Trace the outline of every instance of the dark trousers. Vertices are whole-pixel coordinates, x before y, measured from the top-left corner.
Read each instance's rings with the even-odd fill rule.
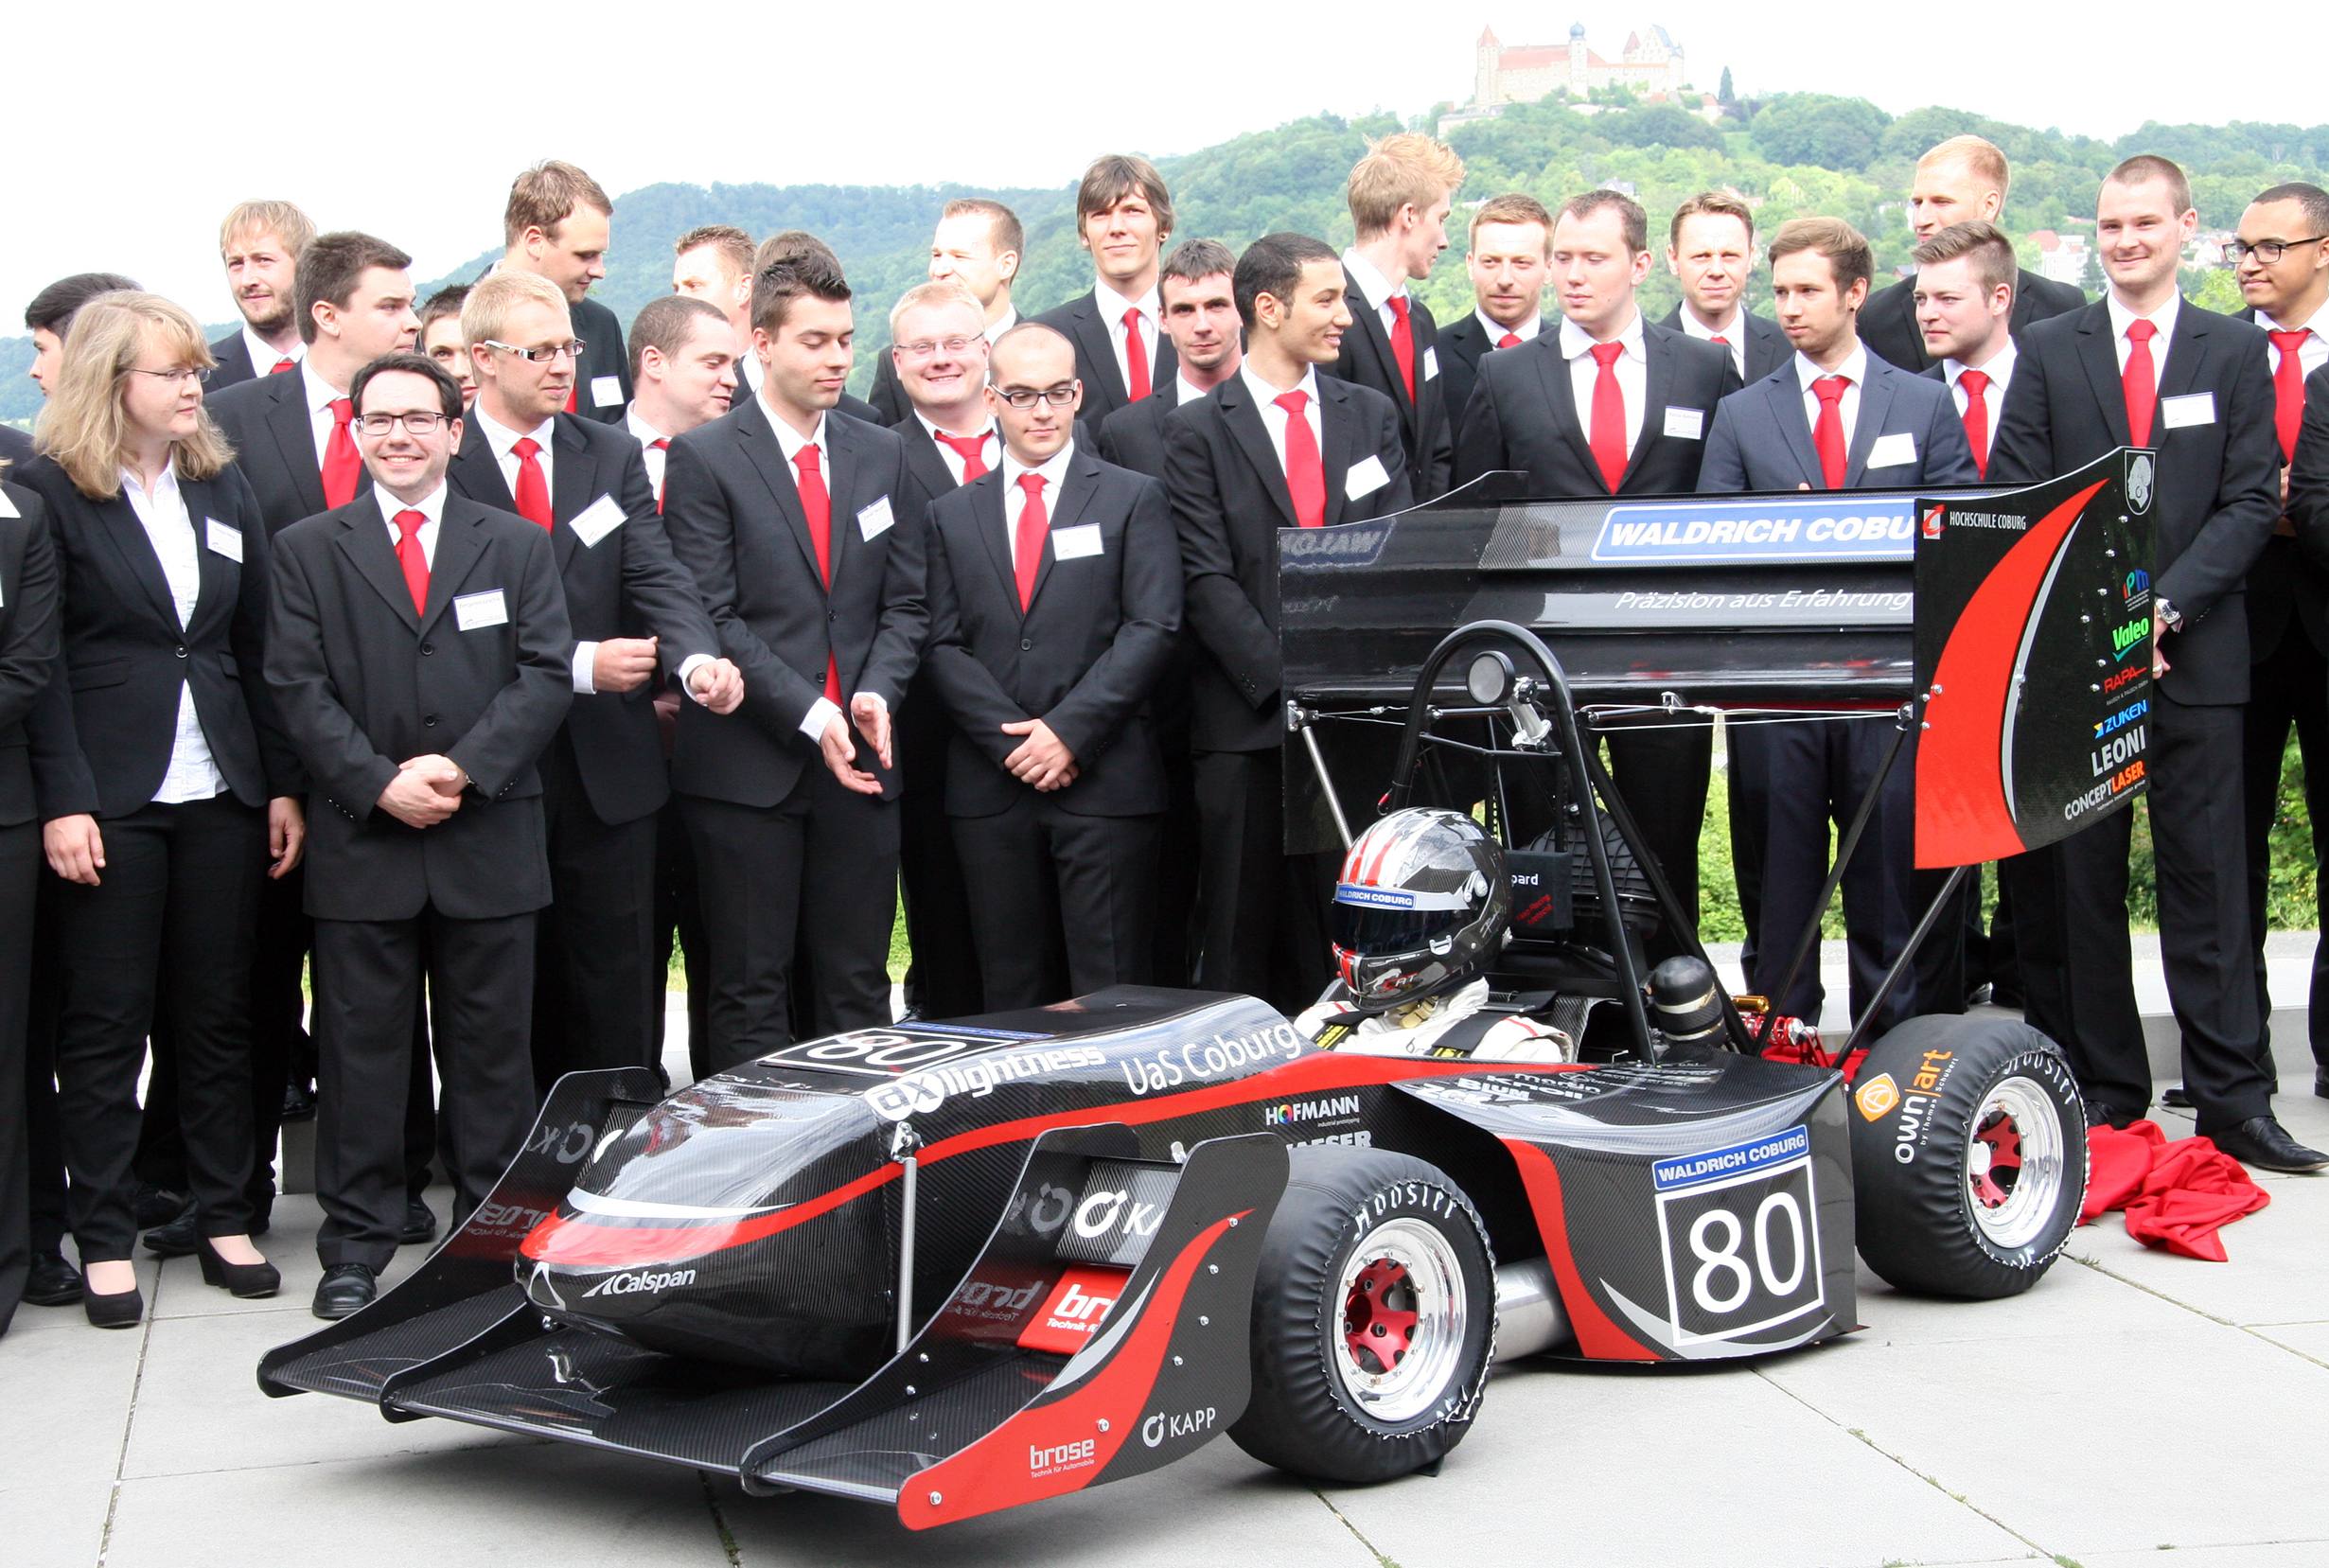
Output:
[[[1874,717],[1742,726],[1731,731],[1732,766],[1761,795],[1760,894],[1750,990],[1778,986],[1830,868],[1830,824],[1840,837],[1865,797],[1894,733],[1890,720]],[[1842,880],[1853,1016],[1864,1013],[1886,969],[1903,949],[1914,924],[1910,890],[1914,845],[1914,743],[1904,746],[1883,784],[1882,796]],[[1816,1021],[1826,999],[1815,951],[1787,996],[1771,998],[1776,1012]],[[1876,1027],[1886,1031],[1914,1013],[1914,979],[1905,977],[1886,1002]]]
[[[2302,755],[2313,855],[2317,908],[2329,909],[2329,872],[2324,872],[2320,849],[2329,831],[2329,663],[2292,619],[2275,651],[2251,666],[2251,696],[2243,723],[2248,908],[2264,1067],[2272,1074],[2269,1023],[2271,1009],[2264,953],[2271,829],[2276,813],[2282,765],[2288,733],[2293,725]],[[2308,1035],[2317,1070],[2329,1071],[2329,944],[2317,941],[2308,1007]]]
[[[1700,910],[1699,846],[1711,774],[1712,723],[1696,715],[1661,714],[1620,718],[1604,725],[1612,778],[1688,920],[1694,936]],[[1651,964],[1688,951],[1685,934],[1666,929],[1663,924],[1646,947]]]
[[[1201,989],[1250,994],[1291,1015],[1315,1001],[1333,975],[1327,914],[1339,855],[1313,854],[1288,854],[1283,852],[1282,753],[1272,750],[1198,752],[1193,773],[1203,845],[1200,873]]]
[[[2242,779],[2226,762],[2240,751],[2242,718],[2237,706],[2185,706],[2155,694],[2148,749],[2149,811],[2157,876],[2161,952],[2169,995],[2181,1033],[2184,1079],[2202,1135],[2268,1113],[2272,1085],[2259,1060],[2260,1032],[2248,923]],[[2122,1115],[2141,1115],[2151,1102],[2151,1076],[2133,987],[2126,903],[2132,810],[2117,811],[2057,844],[2002,862],[2002,874],[2012,878],[2028,1021],[2065,1048],[2084,1093]]]
[[[453,920],[430,907],[413,919],[382,922],[315,921],[314,960],[319,1071],[316,1186],[325,1217],[316,1246],[326,1267],[350,1261],[381,1270],[395,1254],[407,1206],[406,1119],[416,1014],[426,978],[434,1044],[446,1083],[437,1121],[450,1153],[457,1225],[484,1197],[522,1147],[536,1107],[529,1048],[536,916],[532,913],[485,920]]]
[[[795,1038],[790,1003],[796,982],[796,939],[812,965],[807,1009],[815,1035],[885,1025],[891,1020],[887,960],[895,907],[899,835],[897,803],[848,791],[820,762],[803,768],[797,785],[774,806],[755,807],[688,796],[683,803],[696,854],[707,929],[710,984],[708,1063],[715,1072],[784,1047]]]
[[[0,828],[0,1333],[5,1331],[21,1297],[32,1254],[26,1097],[16,1089],[27,1080],[26,1032],[32,970],[34,906],[43,854],[40,822],[32,821]]]
[[[706,940],[695,857],[679,801],[674,797],[657,814],[657,934],[655,952],[669,956],[677,943],[685,980],[691,1077],[702,1077],[711,1070],[706,1056],[709,989]],[[655,1063],[662,1063],[666,1012],[657,1009],[654,1036]],[[668,957],[664,968],[667,984]]]
[[[603,822],[591,807],[568,732],[562,728],[538,758],[553,901],[540,914],[536,937],[536,986],[533,1017],[533,1057],[538,1086],[542,1094],[566,1071],[652,1066],[668,965],[668,945],[660,959],[655,950],[656,819],[651,814],[618,825]]]
[[[1150,974],[1158,822],[1156,816],[1095,817],[1065,811],[1050,797],[1024,788],[1009,809],[992,816],[955,818],[956,839],[967,882],[979,890],[969,912],[989,1011],[1039,1007],[1117,984],[1146,984]]]
[[[1194,759],[1191,742],[1191,702],[1190,675],[1193,645],[1185,633],[1149,698],[1151,722],[1158,742],[1166,790],[1166,808],[1159,820],[1151,944],[1151,981],[1161,986],[1183,988],[1194,984],[1199,935],[1196,919],[1202,839],[1196,796]]]
[[[904,982],[906,1005],[923,1018],[940,1019],[975,1014],[986,1009],[973,934],[971,903],[957,849],[954,821],[944,811],[947,763],[954,725],[933,685],[918,677],[897,717],[894,743],[905,788],[898,802],[901,886],[905,920],[912,958]]]
[[[157,981],[168,988],[178,1059],[178,1113],[203,1235],[245,1234],[253,1223],[248,1189],[253,1163],[249,1031],[250,961],[267,846],[265,815],[223,794],[205,801],[144,808],[99,823],[106,861],[97,886],[63,883],[57,900],[62,986],[56,1045],[60,1122],[69,1180],[68,1217],[83,1262],[127,1260],[135,1237],[127,1184],[141,1121],[135,1092],[154,1013]]]
[[[59,1120],[55,1072],[57,1026],[61,1003],[58,900],[65,884],[46,867],[44,854],[36,875],[31,986],[26,1032],[26,1094],[31,1249],[39,1257],[59,1254],[67,1229],[67,1183]]]

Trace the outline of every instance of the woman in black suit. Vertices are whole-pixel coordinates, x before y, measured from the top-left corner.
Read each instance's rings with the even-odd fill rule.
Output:
[[[45,857],[60,877],[59,1116],[70,1183],[69,1216],[84,1269],[86,1314],[98,1327],[130,1327],[143,1315],[130,1252],[135,1237],[127,1179],[140,1127],[135,1089],[159,983],[168,987],[180,1056],[180,1109],[206,1281],[245,1296],[273,1295],[280,1278],[251,1243],[248,982],[257,891],[271,859],[276,875],[297,863],[304,833],[294,760],[278,729],[261,671],[267,537],[253,495],[201,406],[210,356],[192,316],[160,296],[125,291],[97,297],[77,312],[22,482],[44,500],[61,576],[62,661],[30,716]]]

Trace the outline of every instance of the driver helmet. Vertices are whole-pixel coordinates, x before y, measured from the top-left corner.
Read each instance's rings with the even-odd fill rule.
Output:
[[[1409,808],[1390,814],[1370,826],[1350,848],[1335,889],[1332,936],[1340,978],[1354,998],[1368,1008],[1412,999],[1468,975],[1496,951],[1509,922],[1511,890],[1502,848],[1473,819],[1449,809]]]

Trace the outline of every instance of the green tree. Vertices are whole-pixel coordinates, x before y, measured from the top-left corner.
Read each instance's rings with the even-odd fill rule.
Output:
[[[1731,68],[1727,65],[1721,71],[1718,94],[1718,102],[1727,107],[1737,103]]]
[[[1861,170],[1873,160],[1891,117],[1868,100],[1812,94],[1792,94],[1772,100],[1754,120],[1753,136],[1763,154],[1774,163],[1815,165],[1828,169]]]

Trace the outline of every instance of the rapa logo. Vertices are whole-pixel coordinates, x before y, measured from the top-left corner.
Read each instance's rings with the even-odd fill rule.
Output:
[[[1095,1465],[1096,1438],[1085,1438],[1050,1447],[1030,1447],[1030,1477],[1040,1477]]]
[[[583,1293],[584,1297],[625,1295],[634,1294],[650,1294],[692,1283],[697,1275],[693,1268],[664,1271],[645,1271],[612,1275]]]
[[[1898,1106],[1900,1096],[1897,1085],[1889,1074],[1880,1074],[1861,1084],[1855,1094],[1855,1101],[1864,1119],[1874,1122]]]
[[[1180,1439],[1210,1433],[1218,1414],[1214,1407],[1205,1407],[1182,1414],[1154,1413],[1142,1423],[1141,1434],[1145,1447],[1157,1448],[1167,1437]]]

